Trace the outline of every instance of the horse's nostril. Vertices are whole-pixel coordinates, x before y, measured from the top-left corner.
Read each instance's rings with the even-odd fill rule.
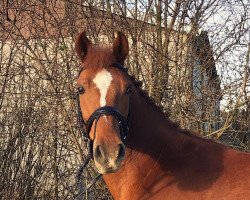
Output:
[[[95,159],[99,161],[103,161],[105,158],[104,152],[101,146],[102,145],[98,145],[95,149],[94,154]]]
[[[119,144],[118,155],[117,154],[118,159],[121,158],[123,158],[125,155],[125,148],[123,144]]]

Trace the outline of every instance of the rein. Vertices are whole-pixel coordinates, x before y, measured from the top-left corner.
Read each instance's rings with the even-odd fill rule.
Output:
[[[93,159],[93,145],[96,133],[96,126],[101,116],[108,115],[115,117],[115,118],[118,122],[120,133],[121,138],[124,143],[126,143],[125,142],[130,125],[130,108],[129,106],[129,111],[127,119],[124,119],[123,115],[115,108],[110,106],[104,106],[97,109],[93,112],[87,121],[84,121],[83,117],[82,116],[83,112],[80,106],[80,96],[81,94],[77,91],[76,101],[77,107],[77,119],[78,125],[84,140],[87,144],[88,150],[88,154],[78,170],[76,178],[77,178],[77,187],[78,185],[79,186],[80,181],[83,171],[87,166],[90,160]],[[86,186],[82,192],[78,186],[78,189],[78,193],[76,199],[84,193],[88,191],[89,188],[94,184],[101,178],[102,174],[98,174],[91,182],[91,183]],[[110,66],[118,68],[127,74],[128,74],[128,70],[124,66],[119,63],[114,63],[114,64]],[[93,125],[94,123],[94,139],[92,140],[89,135],[90,132]],[[80,75],[83,70],[82,68],[78,76],[80,76]]]

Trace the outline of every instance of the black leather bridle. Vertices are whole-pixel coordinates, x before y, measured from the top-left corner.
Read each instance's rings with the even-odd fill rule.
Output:
[[[124,144],[126,139],[130,124],[130,106],[129,109],[129,113],[127,119],[124,119],[123,115],[115,108],[110,106],[104,106],[99,108],[94,111],[86,122],[84,120],[82,116],[82,110],[80,106],[80,95],[81,95],[77,90],[77,115],[78,123],[84,139],[88,144],[88,149],[89,153],[92,159],[93,157],[93,144],[94,140],[91,139],[89,135],[90,132],[94,122],[95,122],[94,129],[94,136],[95,138],[96,126],[100,117],[105,115],[107,116],[109,115],[114,117],[118,122],[120,132],[120,136]],[[118,63],[115,63],[111,66],[117,68],[121,70],[127,74],[127,69],[122,66],[122,65]]]
[[[104,106],[99,108],[94,111],[86,122],[84,120],[82,116],[82,112],[83,112],[80,106],[80,95],[81,95],[79,91],[77,91],[77,97],[76,95],[77,105],[77,116],[78,124],[85,142],[87,142],[88,148],[88,155],[86,156],[84,161],[78,170],[76,178],[77,180],[76,184],[78,188],[78,193],[75,199],[78,199],[79,196],[88,191],[88,189],[100,179],[102,175],[100,174],[95,177],[86,187],[83,191],[79,186],[83,171],[87,166],[90,160],[93,159],[93,142],[95,141],[90,138],[89,134],[94,122],[94,138],[95,140],[96,130],[96,126],[100,117],[105,115],[109,115],[114,117],[118,121],[120,133],[120,136],[123,142],[124,143],[125,143],[129,129],[130,125],[130,103],[129,106],[129,112],[126,120],[123,116],[116,108],[108,106]],[[129,76],[127,71],[128,71],[124,66],[119,63],[114,63],[111,67],[116,67],[124,72]],[[84,70],[81,70],[79,74],[80,77],[80,73]]]

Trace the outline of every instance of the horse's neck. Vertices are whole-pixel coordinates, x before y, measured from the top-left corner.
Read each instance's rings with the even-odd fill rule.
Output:
[[[166,151],[175,151],[175,148],[178,148],[178,143],[182,142],[181,134],[175,134],[178,129],[171,122],[166,120],[163,114],[158,112],[152,104],[150,103],[143,97],[137,94],[131,98],[131,125],[127,143],[126,144],[126,157],[122,167],[117,173],[104,176],[104,178],[113,196],[119,196],[121,192],[121,188],[127,186],[137,188],[136,192],[141,189],[137,187],[150,187],[151,182],[144,183],[147,178],[153,180],[152,177],[156,178],[164,174],[166,170],[162,168],[161,164],[159,164],[160,160],[164,160],[166,156]]]
[[[128,137],[128,143],[125,145],[129,148],[134,152],[139,152],[142,154],[149,155],[154,158],[158,159],[154,156],[158,156],[161,151],[167,146],[171,146],[179,140],[181,134],[177,134],[178,129],[170,120],[166,119],[162,113],[156,109],[154,105],[141,95],[137,94],[137,96],[132,99],[131,112],[132,113],[131,118],[131,130]]]

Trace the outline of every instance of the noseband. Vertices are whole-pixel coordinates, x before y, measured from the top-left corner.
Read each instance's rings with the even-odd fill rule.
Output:
[[[88,144],[88,149],[89,153],[93,159],[93,144],[94,140],[91,139],[89,135],[94,122],[95,122],[94,129],[94,138],[95,140],[96,130],[96,126],[101,116],[113,116],[118,122],[120,132],[120,136],[123,142],[125,142],[129,129],[130,123],[130,107],[129,109],[129,113],[127,119],[124,119],[123,115],[115,108],[110,106],[104,106],[99,108],[94,111],[86,122],[84,120],[82,116],[82,110],[80,106],[80,94],[81,93],[77,92],[77,115],[78,123],[82,133],[84,139]],[[122,66],[121,64],[117,63],[116,63],[111,66],[118,68],[127,74],[127,69]]]

